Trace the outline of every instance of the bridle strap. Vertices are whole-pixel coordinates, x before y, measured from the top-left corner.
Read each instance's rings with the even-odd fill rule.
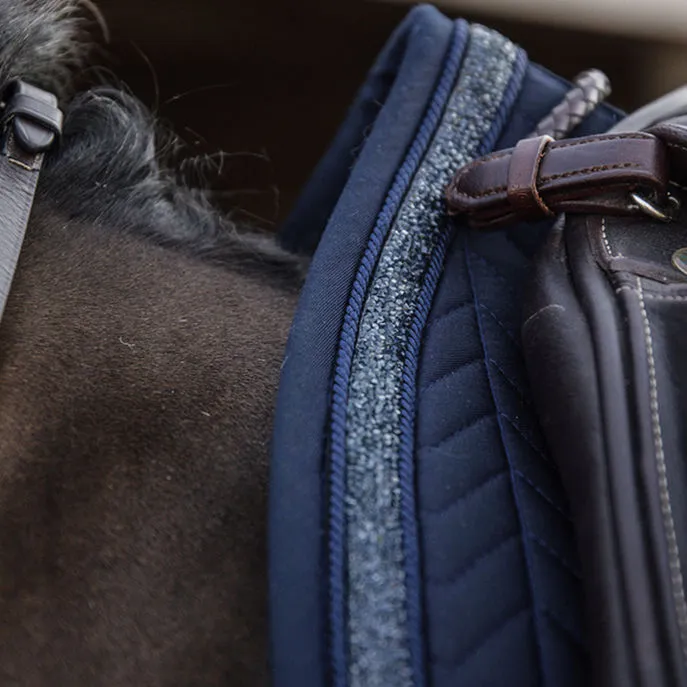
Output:
[[[57,105],[57,98],[52,94],[20,81],[13,81],[4,91],[1,123],[2,137],[0,153],[0,319],[5,309],[27,228],[45,152],[53,145],[62,128],[62,114]]]

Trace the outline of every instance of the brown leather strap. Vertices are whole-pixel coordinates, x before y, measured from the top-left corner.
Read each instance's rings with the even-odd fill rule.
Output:
[[[547,135],[534,138],[520,140],[513,150],[507,174],[507,198],[510,205],[515,211],[527,214],[532,211],[540,211],[549,216],[554,215],[540,195],[538,188],[538,181],[539,169],[547,147],[554,139]]]
[[[658,123],[649,129],[649,132],[657,136],[667,146],[669,161],[669,174],[671,183],[679,187],[687,187],[687,116],[682,116]]]
[[[492,228],[520,220],[533,220],[564,212],[616,214],[637,214],[641,212],[629,196],[634,190],[657,196],[665,194],[668,182],[668,148],[659,138],[646,132],[596,136],[552,142],[546,137],[523,140],[514,148],[489,155],[473,162],[459,170],[447,191],[450,213],[466,214],[470,225],[480,228]]]

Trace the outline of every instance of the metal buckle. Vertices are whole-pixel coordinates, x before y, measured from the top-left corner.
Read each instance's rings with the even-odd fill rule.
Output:
[[[639,193],[633,192],[629,196],[635,202],[635,207],[650,217],[657,220],[665,222],[669,222],[675,219],[680,209],[680,201],[675,197],[666,193],[666,202],[663,207],[659,207],[656,203],[640,195]]]

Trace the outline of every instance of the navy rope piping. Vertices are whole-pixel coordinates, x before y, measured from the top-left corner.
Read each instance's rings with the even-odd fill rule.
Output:
[[[354,281],[339,340],[332,392],[331,421],[329,533],[329,598],[330,654],[334,687],[346,687],[347,679],[345,608],[345,493],[346,465],[345,434],[348,387],[356,337],[366,293],[385,238],[405,195],[407,189],[419,166],[446,105],[461,64],[467,43],[468,24],[460,20],[455,26],[445,65],[433,98],[403,164],[397,173],[368,241],[368,245],[362,258]],[[418,666],[417,647],[411,653],[414,670]],[[418,687],[424,683],[423,671],[416,675]]]

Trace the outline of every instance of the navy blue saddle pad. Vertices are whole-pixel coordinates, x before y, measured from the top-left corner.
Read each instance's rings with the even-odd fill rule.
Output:
[[[275,687],[569,686],[586,684],[587,668],[579,572],[571,524],[557,472],[549,459],[532,409],[519,342],[521,293],[532,256],[550,225],[523,225],[492,233],[477,233],[447,218],[443,190],[459,166],[492,150],[512,146],[562,99],[571,85],[529,61],[522,49],[488,28],[450,20],[426,5],[412,11],[387,44],[280,235],[285,246],[314,254],[285,355],[274,433],[270,505],[271,652]],[[572,135],[606,131],[621,113],[601,105]]]

